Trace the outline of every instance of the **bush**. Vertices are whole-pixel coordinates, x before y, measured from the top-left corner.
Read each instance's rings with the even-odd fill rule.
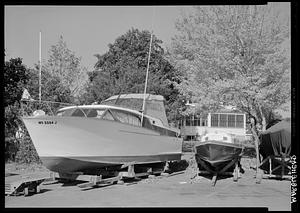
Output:
[[[26,128],[21,119],[22,113],[21,105],[17,102],[13,103],[15,104],[5,107],[5,162],[9,162],[28,163],[39,163],[41,162],[36,151],[34,146],[26,129]],[[22,130],[24,134],[23,137],[19,138],[15,137],[18,130]]]
[[[19,113],[19,108],[17,103],[13,104],[15,105],[10,105],[6,107],[5,108],[5,119],[4,117],[5,123],[5,162],[12,161],[14,161],[16,153],[19,147],[19,144],[15,136],[18,128],[18,123],[20,123],[19,117],[20,111]]]
[[[5,163],[13,161],[12,162],[16,161],[15,160],[15,157],[19,147],[19,144],[17,140],[13,137],[5,137]]]
[[[15,162],[22,163],[28,163],[26,164],[32,163],[36,163],[40,164],[42,163],[32,142],[31,138],[27,135],[21,139],[19,145],[20,143],[19,148],[16,154],[15,158]]]

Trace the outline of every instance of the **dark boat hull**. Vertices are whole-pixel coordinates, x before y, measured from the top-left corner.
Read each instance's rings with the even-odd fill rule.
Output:
[[[200,171],[203,167],[200,162],[201,161],[211,170],[216,172],[221,170],[233,160],[237,160],[241,155],[243,150],[243,147],[239,144],[235,144],[227,143],[216,141],[206,141],[208,142],[203,142],[196,145],[196,158]],[[234,163],[233,165],[226,171],[233,171],[234,167]]]

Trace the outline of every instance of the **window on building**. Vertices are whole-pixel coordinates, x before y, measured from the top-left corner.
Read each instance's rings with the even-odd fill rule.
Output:
[[[191,126],[191,123],[189,118],[187,118],[186,121],[186,126]]]
[[[220,118],[219,116],[220,120],[219,125],[221,127],[227,127],[227,114],[220,114]]]
[[[218,127],[219,125],[219,121],[218,114],[211,114],[211,126],[214,127]]]
[[[244,116],[242,115],[236,115],[236,127],[238,127],[243,128],[244,126]]]
[[[228,117],[228,127],[235,127],[235,115],[233,115],[229,114]]]
[[[243,128],[244,126],[244,115],[228,114],[222,114],[214,113],[216,114],[211,114],[211,126],[214,127],[226,127],[233,128],[231,127]]]

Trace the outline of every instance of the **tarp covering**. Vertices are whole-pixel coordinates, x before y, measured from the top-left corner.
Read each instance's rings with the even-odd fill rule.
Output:
[[[291,124],[290,120],[283,120],[271,127],[261,134],[260,139],[259,153],[265,158],[269,156],[284,156],[288,157],[290,155],[291,149]]]

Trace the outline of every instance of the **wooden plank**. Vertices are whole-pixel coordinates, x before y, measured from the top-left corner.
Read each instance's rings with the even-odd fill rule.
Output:
[[[280,175],[276,175],[272,174],[272,175],[267,174],[263,174],[262,177],[264,179],[274,178],[287,179],[291,179],[291,175],[282,175],[284,176]]]
[[[216,172],[212,170],[200,159],[198,159],[197,162],[199,162],[201,166],[205,168],[206,170],[212,174]]]
[[[234,159],[224,167],[222,167],[224,168],[217,173],[222,173],[229,169],[234,163],[237,163],[235,162],[239,159]]]

